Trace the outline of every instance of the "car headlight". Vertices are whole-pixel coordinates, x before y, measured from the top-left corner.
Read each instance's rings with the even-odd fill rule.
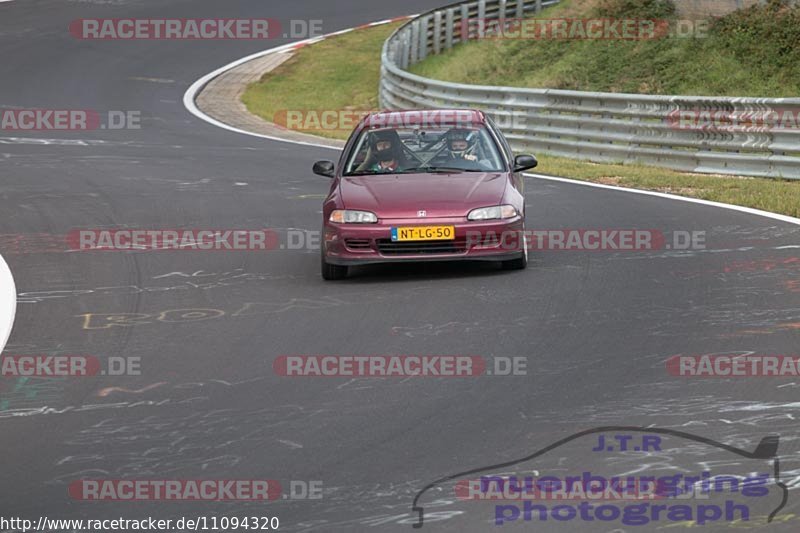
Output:
[[[468,216],[468,220],[483,220],[504,219],[513,218],[519,215],[514,207],[510,205],[499,205],[501,206],[496,206],[480,208],[475,209],[469,212]]]
[[[354,223],[358,224],[373,223],[377,223],[378,219],[374,213],[366,211],[348,210],[334,210],[331,214],[329,220],[336,223]]]

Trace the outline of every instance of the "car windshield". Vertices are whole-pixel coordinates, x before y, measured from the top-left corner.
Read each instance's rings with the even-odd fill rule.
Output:
[[[493,138],[485,126],[465,127],[452,127],[443,126],[434,128],[375,128],[362,131],[349,153],[343,174],[349,176],[392,173],[397,174],[426,173],[499,172],[505,170],[504,164]]]

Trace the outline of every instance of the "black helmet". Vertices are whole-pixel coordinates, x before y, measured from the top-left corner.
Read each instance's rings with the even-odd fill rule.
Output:
[[[396,133],[392,130],[384,130],[380,131],[376,131],[371,133],[370,145],[374,156],[379,162],[387,162],[396,159],[397,147],[397,140]],[[390,147],[379,151],[377,146],[379,142],[386,142],[390,143]]]

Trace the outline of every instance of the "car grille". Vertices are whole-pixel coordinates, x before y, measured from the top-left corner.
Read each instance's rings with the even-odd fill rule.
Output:
[[[464,253],[466,250],[466,239],[462,238],[449,241],[416,241],[394,242],[389,239],[381,239],[376,241],[379,252],[383,255],[418,255],[451,254]]]
[[[345,246],[349,249],[357,251],[362,250],[369,250],[371,247],[371,243],[370,239],[345,239]]]

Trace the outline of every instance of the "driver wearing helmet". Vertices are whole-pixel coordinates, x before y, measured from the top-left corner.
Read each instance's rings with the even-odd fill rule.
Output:
[[[399,138],[394,130],[386,130],[371,133],[370,146],[370,154],[367,160],[359,169],[374,172],[383,172],[387,173],[401,170]]]

